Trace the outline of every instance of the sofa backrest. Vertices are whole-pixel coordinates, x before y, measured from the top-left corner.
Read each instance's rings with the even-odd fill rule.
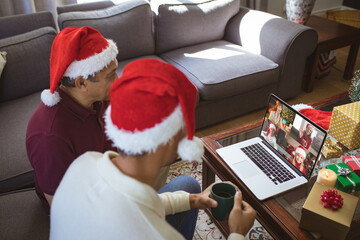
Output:
[[[7,52],[6,59],[6,63],[0,78],[0,102],[16,99],[42,90],[49,87],[50,65],[50,55],[52,43],[57,33],[51,11],[46,14],[41,13],[25,15],[18,15],[11,17],[0,18],[0,26],[3,26],[4,22],[10,25],[1,29],[5,32],[10,31],[16,32],[11,29],[15,26],[17,27],[16,34],[6,38],[0,39],[0,52]],[[44,16],[50,16],[48,26],[38,23],[44,19]]]
[[[49,26],[56,29],[56,23],[55,25],[53,14],[49,11],[42,12],[26,14],[23,14],[5,17],[0,17],[0,39],[9,37],[27,32],[44,27]]]
[[[223,38],[226,25],[230,18],[234,16],[239,11],[240,5],[240,0],[157,0],[151,0],[151,6],[155,16],[155,27],[156,53],[159,54],[174,49],[193,45],[205,42],[219,40]]]
[[[89,11],[102,9],[114,6],[114,3],[111,1],[101,1],[97,2],[93,2],[80,4],[71,4],[57,7],[57,13],[60,14],[67,12],[82,11]]]
[[[85,26],[91,27],[97,30],[106,38],[112,39],[117,45],[119,52],[117,57],[118,61],[141,56],[153,54],[155,51],[155,46],[154,37],[152,31],[152,13],[148,1],[144,0],[132,0],[122,2],[112,7],[100,10],[81,12],[69,12],[63,13],[58,16],[58,21],[60,30],[70,26],[80,27]]]

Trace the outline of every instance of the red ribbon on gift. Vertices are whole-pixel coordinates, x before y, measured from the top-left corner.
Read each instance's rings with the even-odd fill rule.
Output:
[[[343,206],[343,199],[341,195],[335,190],[333,190],[329,189],[329,190],[322,192],[324,193],[320,196],[320,200],[323,202],[323,206],[326,208],[330,208],[333,210],[337,210]]]

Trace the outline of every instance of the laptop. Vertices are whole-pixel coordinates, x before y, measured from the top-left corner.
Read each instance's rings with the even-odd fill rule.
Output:
[[[319,158],[320,158],[321,150],[327,135],[326,131],[276,96],[274,94],[270,94],[261,129],[258,137],[253,138],[215,150],[218,154],[259,200],[263,200],[297,187],[308,182]]]

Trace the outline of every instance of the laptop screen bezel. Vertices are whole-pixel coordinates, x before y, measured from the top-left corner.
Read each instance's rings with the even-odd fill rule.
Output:
[[[302,176],[309,180],[310,179],[317,164],[320,158],[321,152],[321,150],[327,137],[327,131],[298,111],[296,110],[290,105],[275,95],[276,94],[271,93],[269,96],[267,103],[266,110],[264,114],[262,124],[260,129],[259,136],[262,139],[266,142],[266,141],[261,134],[265,121],[266,114],[267,114],[269,110],[270,102],[272,98],[279,101],[280,103],[285,105],[285,106],[293,111],[311,124],[315,127],[317,131],[324,133],[324,138],[322,142],[321,143],[320,148],[316,157],[316,159],[312,169],[309,175],[310,176],[307,176],[297,168],[294,166],[293,170],[294,169]],[[277,152],[269,143],[267,147],[271,147],[271,149]]]

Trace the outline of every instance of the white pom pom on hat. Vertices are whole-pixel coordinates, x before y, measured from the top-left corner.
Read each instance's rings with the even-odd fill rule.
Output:
[[[182,139],[179,143],[178,148],[178,153],[182,160],[183,159],[191,159],[195,161],[200,161],[204,153],[204,149],[202,143],[200,139],[196,137],[193,137],[193,140],[189,140],[186,138]]]
[[[45,105],[49,106],[50,107],[55,105],[61,100],[60,96],[58,92],[55,92],[51,93],[49,89],[46,89],[42,91],[41,95],[41,99]]]
[[[159,145],[168,143],[180,130],[186,127],[187,137],[180,141],[178,147],[178,153],[183,160],[192,161],[201,159],[204,149],[200,139],[194,137],[195,129],[195,108],[197,92],[196,88],[183,73],[173,66],[167,63],[154,59],[144,59],[134,61],[126,66],[120,78],[113,83],[110,89],[110,105],[106,111],[105,116],[105,130],[108,137],[113,141],[114,145],[127,154],[134,155],[149,152],[154,152]]]
[[[81,28],[73,27],[68,27],[62,30],[55,38],[52,46],[50,60],[50,88],[43,91],[41,98],[44,104],[50,107],[56,105],[61,100],[58,93],[55,91],[60,81],[63,76],[74,78],[81,76],[86,79],[89,75],[93,75],[100,71],[116,59],[118,52],[116,45],[111,39],[105,39],[98,31],[86,26]]]

